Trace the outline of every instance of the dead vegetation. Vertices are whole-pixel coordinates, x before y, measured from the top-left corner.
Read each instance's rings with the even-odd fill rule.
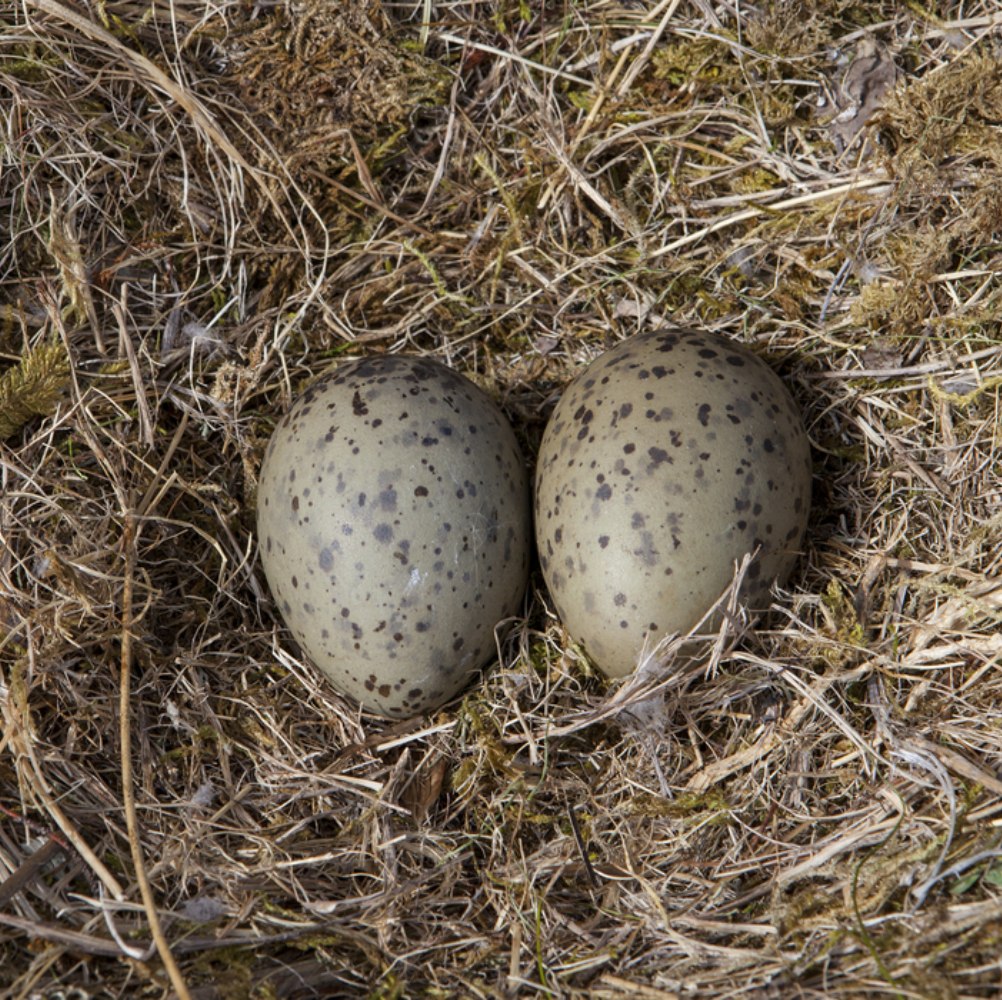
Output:
[[[361,0],[291,4],[22,0],[0,11],[0,476],[0,994],[12,997],[594,996],[993,997],[1002,989],[1002,716],[1002,490],[1000,298],[1002,23],[995,4],[620,2],[613,0]],[[360,715],[298,657],[264,589],[253,538],[254,479],[266,437],[295,392],[339,356],[400,350],[431,354],[480,380],[503,402],[531,456],[558,391],[586,360],[618,339],[663,322],[712,327],[769,356],[803,404],[816,459],[815,508],[802,565],[767,626],[721,641],[709,664],[672,667],[672,646],[625,686],[605,684],[566,640],[538,580],[486,681],[435,717],[393,725]]]

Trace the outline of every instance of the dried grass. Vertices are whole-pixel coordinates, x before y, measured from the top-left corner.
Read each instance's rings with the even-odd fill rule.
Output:
[[[0,10],[0,352],[0,713],[0,995],[14,997],[593,996],[991,997],[1002,991],[1002,716],[1002,489],[1000,296],[1002,23],[993,4],[767,3],[443,0],[285,4],[25,0]],[[816,458],[815,508],[803,563],[766,626],[749,629],[738,612],[704,664],[678,659],[670,642],[625,686],[604,683],[560,630],[539,579],[486,681],[436,716],[393,725],[360,715],[303,662],[279,623],[255,560],[254,475],[271,426],[299,387],[340,355],[405,350],[437,356],[481,381],[503,402],[532,455],[551,405],[581,364],[617,339],[664,321],[715,328],[770,355],[804,406]],[[879,54],[890,90],[866,97]]]

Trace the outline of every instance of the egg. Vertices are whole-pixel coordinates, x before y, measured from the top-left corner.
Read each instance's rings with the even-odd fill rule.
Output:
[[[597,358],[568,386],[546,427],[540,447],[535,484],[536,539],[545,582],[566,629],[600,669],[614,678],[631,674],[644,654],[667,634],[687,632],[700,621],[734,579],[735,566],[747,554],[756,554],[745,575],[741,598],[753,609],[767,608],[773,581],[785,582],[795,562],[807,523],[811,484],[811,452],[801,416],[783,382],[764,361],[740,345],[712,333],[663,329],[632,337]]]
[[[410,356],[380,356],[344,364],[309,387],[275,428],[262,463],[258,494],[258,533],[262,563],[271,591],[294,638],[336,688],[372,711],[390,717],[407,717],[435,708],[457,694],[496,653],[495,627],[520,612],[528,574],[532,537],[528,475],[513,430],[496,404],[472,382],[437,361]]]

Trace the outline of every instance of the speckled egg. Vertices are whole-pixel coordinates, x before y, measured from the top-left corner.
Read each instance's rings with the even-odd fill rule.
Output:
[[[536,536],[544,576],[555,606],[569,632],[603,671],[616,678],[633,672],[643,654],[668,633],[685,633],[699,621],[733,580],[735,565],[748,553],[759,552],[746,573],[741,597],[752,609],[768,606],[772,581],[785,581],[795,562],[807,522],[811,483],[809,444],[799,412],[781,380],[760,358],[733,342],[709,333],[665,329],[632,337],[596,359],[565,391],[546,428],[540,449],[535,490]]]
[[[437,362],[409,356],[385,356],[346,363],[308,388],[277,426],[264,457],[258,493],[258,529],[262,563],[275,600],[297,642],[336,687],[368,709],[390,717],[405,717],[435,708],[459,692],[496,653],[495,626],[520,612],[529,568],[531,528],[527,474],[513,431],[496,404],[469,380]]]

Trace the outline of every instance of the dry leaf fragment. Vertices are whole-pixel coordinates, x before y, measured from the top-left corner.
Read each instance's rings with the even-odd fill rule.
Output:
[[[883,104],[886,97],[897,81],[899,73],[891,55],[870,36],[860,40],[855,56],[847,68],[834,95],[834,101],[838,110],[828,127],[839,154],[849,147],[871,117]]]
[[[417,768],[412,778],[403,789],[400,796],[400,804],[409,810],[416,822],[422,823],[440,795],[448,768],[448,762],[445,756],[440,755],[426,760]]]

